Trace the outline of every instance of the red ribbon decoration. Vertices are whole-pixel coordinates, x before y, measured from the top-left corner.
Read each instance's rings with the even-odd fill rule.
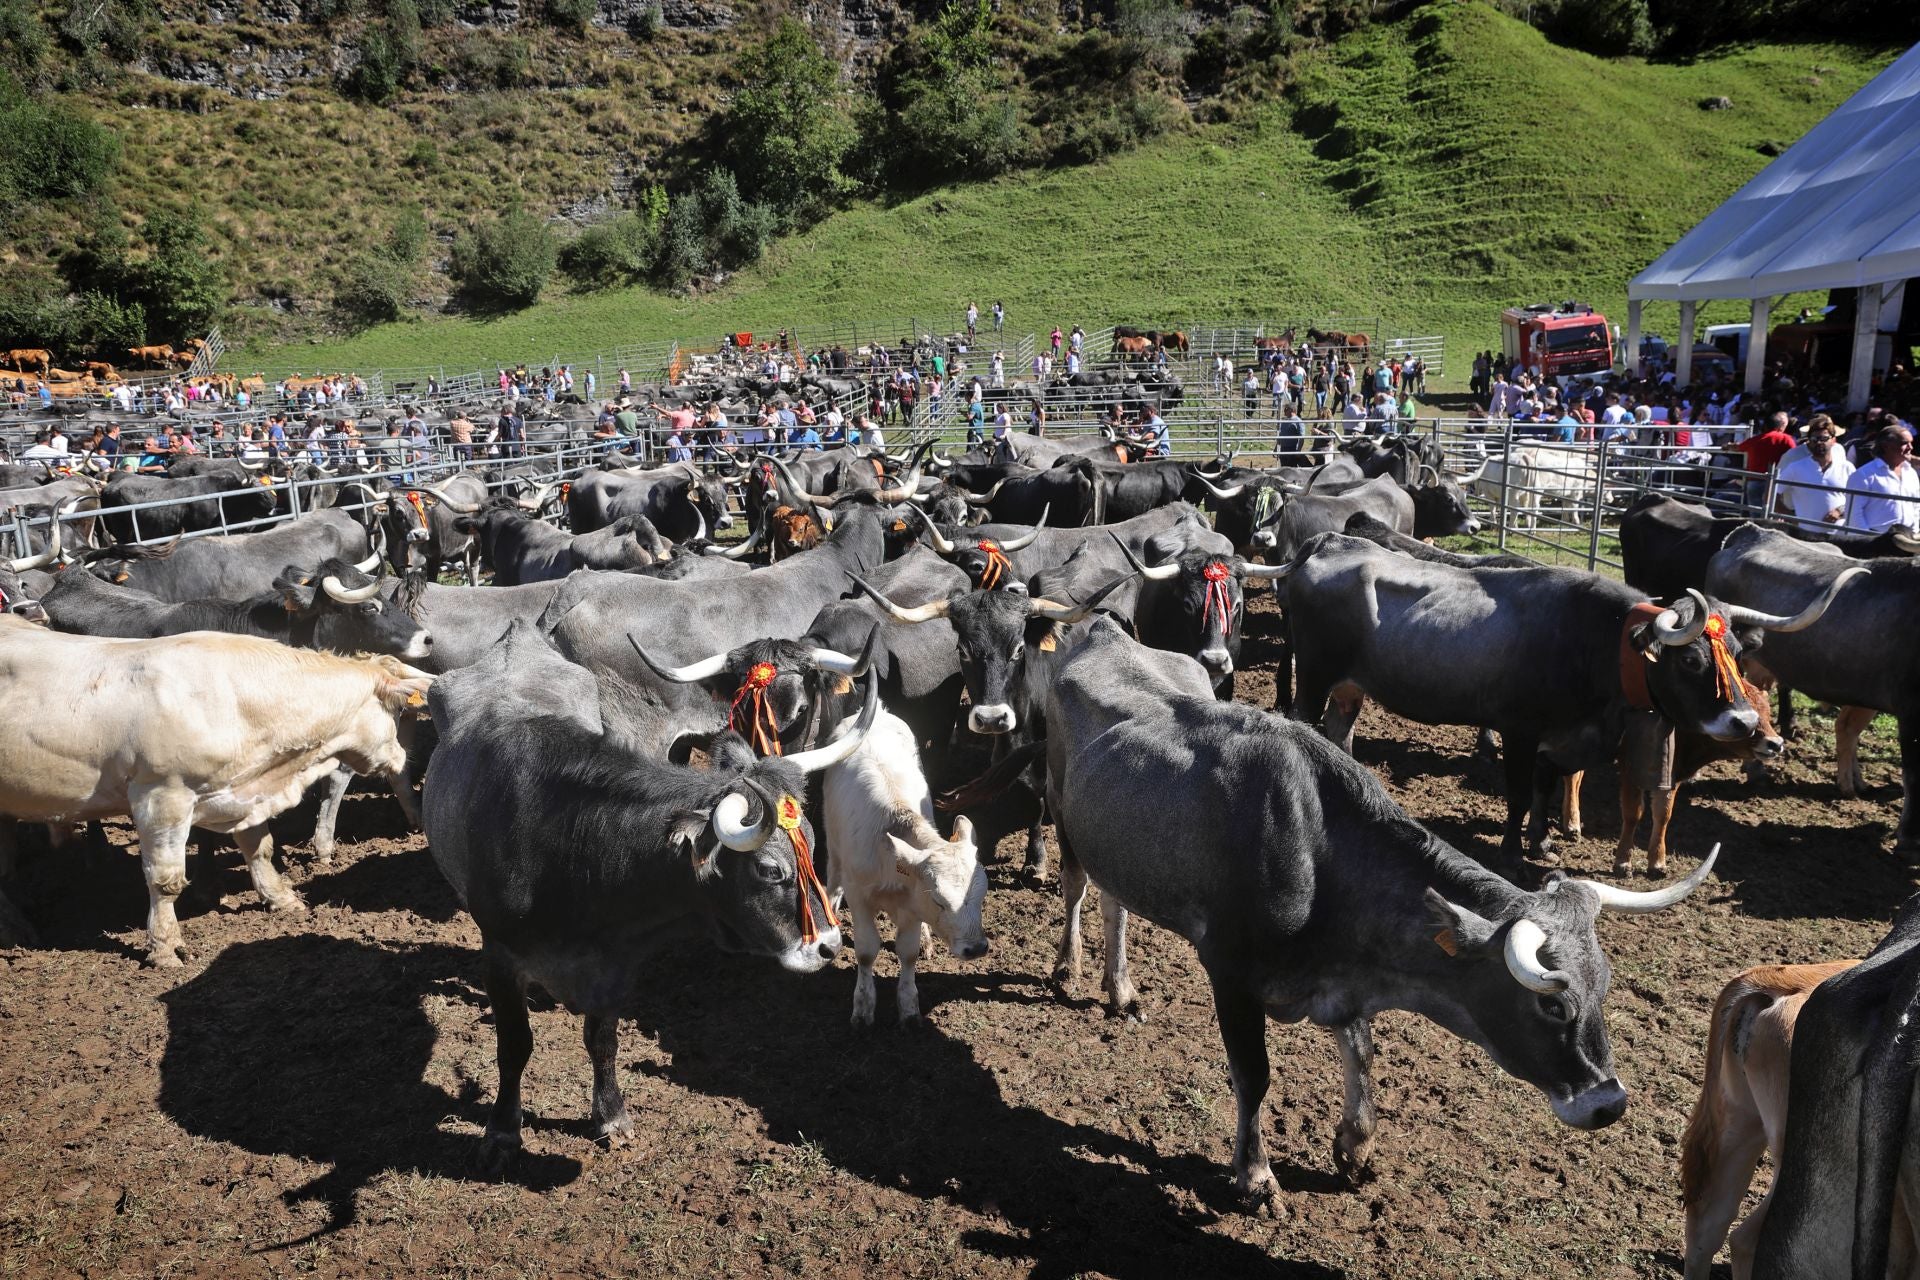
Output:
[[[765,692],[778,674],[773,663],[761,662],[753,665],[731,701],[728,722],[729,728],[746,736],[759,755],[784,755],[779,737],[777,722],[765,699]],[[748,701],[749,726],[743,730],[739,723],[739,714],[743,701]]]
[[[1010,570],[1010,561],[998,543],[991,539],[982,539],[977,544],[978,549],[987,555],[987,564],[981,575],[980,586],[982,590],[992,590]]]
[[[1205,595],[1203,605],[1203,628],[1217,607],[1219,615],[1218,623],[1220,634],[1224,637],[1230,633],[1231,603],[1226,583],[1230,575],[1230,568],[1224,561],[1215,560],[1206,564],[1202,570],[1202,576],[1205,581]]]
[[[1722,701],[1731,703],[1743,687],[1736,663],[1724,640],[1729,627],[1723,615],[1715,613],[1708,616],[1704,629],[1714,659],[1716,678],[1716,692]]]
[[[811,905],[811,895],[818,894],[827,925],[837,928],[838,922],[826,889],[814,869],[808,842],[801,828],[802,811],[799,801],[794,796],[784,795],[779,800],[777,819],[779,826],[786,831],[795,855],[803,944],[812,945],[819,937]]]

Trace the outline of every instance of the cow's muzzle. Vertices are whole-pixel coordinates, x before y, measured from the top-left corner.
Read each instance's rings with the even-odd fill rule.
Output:
[[[838,927],[827,927],[812,943],[798,942],[781,953],[778,958],[781,967],[791,972],[804,973],[816,972],[830,964],[837,955],[841,945],[841,936]]]
[[[1584,1130],[1595,1130],[1608,1126],[1622,1117],[1627,1107],[1628,1094],[1616,1077],[1609,1079],[1566,1097],[1550,1092],[1549,1098],[1556,1117],[1571,1127]]]
[[[968,725],[973,732],[985,735],[998,735],[1012,731],[1016,726],[1017,718],[1012,708],[1005,704],[986,704],[974,706],[970,711]]]
[[[1270,530],[1262,530],[1254,533],[1251,540],[1251,546],[1271,551],[1277,544],[1276,535]]]
[[[1737,710],[1729,709],[1720,713],[1702,725],[1702,731],[1715,740],[1729,742],[1741,742],[1752,738],[1758,726],[1758,714],[1751,707]]]
[[[408,530],[406,537],[406,541],[415,543],[427,541],[430,536],[430,531],[422,526]]]
[[[1211,675],[1217,680],[1233,673],[1234,663],[1231,652],[1221,649],[1204,651],[1198,655],[1198,659]]]

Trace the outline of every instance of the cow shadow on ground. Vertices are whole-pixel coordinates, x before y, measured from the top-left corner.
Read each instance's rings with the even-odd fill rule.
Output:
[[[739,1100],[759,1110],[776,1141],[815,1144],[831,1164],[874,1185],[952,1202],[1006,1225],[963,1236],[971,1249],[1030,1262],[1033,1276],[1101,1275],[1156,1280],[1167,1275],[1231,1275],[1274,1270],[1275,1262],[1261,1247],[1206,1228],[1236,1211],[1226,1168],[1194,1155],[1171,1155],[1102,1127],[1010,1101],[976,1048],[931,1026],[905,1031],[888,1025],[889,1001],[881,999],[881,1026],[849,1037],[847,974],[797,979],[760,962],[710,957],[670,961],[635,1021],[656,1039],[668,1063],[640,1069],[700,1094]],[[980,982],[972,976],[927,974],[921,979],[926,1008],[974,997]],[[1281,1164],[1274,1171],[1289,1190],[1324,1190],[1332,1180]],[[1099,1014],[1062,1009],[1061,1022],[1100,1025]],[[1103,1110],[1098,1100],[1062,1099],[1059,1111]],[[1339,1272],[1295,1263],[1290,1274],[1331,1277]],[[1199,1204],[1176,1194],[1175,1188],[1193,1191]]]
[[[311,873],[298,886],[310,905],[328,903],[346,906],[358,914],[394,910],[410,912],[438,924],[454,919],[461,910],[458,898],[433,862],[429,848],[371,851],[347,863],[311,864]]]
[[[167,1044],[160,1066],[159,1108],[187,1133],[262,1155],[285,1155],[327,1166],[317,1178],[284,1194],[288,1202],[320,1201],[329,1217],[316,1236],[353,1223],[359,1188],[386,1170],[414,1171],[444,1178],[482,1180],[472,1165],[473,1139],[441,1129],[441,1118],[470,1110],[470,1105],[424,1079],[437,1037],[422,1001],[475,966],[475,952],[436,944],[384,948],[344,939],[307,935],[237,943],[227,947],[201,973],[162,996],[168,1024]],[[563,1185],[578,1177],[582,1166],[570,1158],[535,1155],[523,1159],[518,1178],[538,1190]]]

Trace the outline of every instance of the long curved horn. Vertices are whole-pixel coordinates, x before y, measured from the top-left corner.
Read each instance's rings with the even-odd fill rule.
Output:
[[[881,628],[877,624],[871,628],[860,657],[854,658],[835,650],[824,648],[812,649],[812,660],[820,669],[857,678],[865,675],[870,666]]]
[[[629,642],[643,663],[657,676],[675,683],[690,683],[704,680],[720,673],[724,668],[728,654],[724,651],[693,663],[679,667],[662,666],[649,656],[632,635],[628,633]]]
[[[10,560],[11,567],[16,573],[40,568],[59,559],[61,553],[60,534],[60,517],[75,508],[82,499],[74,498],[56,508],[49,519],[49,541],[47,549],[38,554]]]
[[[1758,626],[1770,631],[1795,632],[1810,626],[1822,617],[1843,585],[1852,578],[1869,572],[1868,566],[1852,566],[1838,575],[1821,596],[1795,615],[1789,616],[1768,614],[1757,610],[1728,604],[1724,606],[1728,621],[1735,624]]]
[[[523,510],[538,512],[545,506],[548,499],[557,487],[557,483],[537,485],[531,496],[524,496],[516,500],[516,505]]]
[[[878,501],[891,504],[907,501],[917,495],[918,486],[923,473],[923,466],[916,465],[897,486],[876,491],[876,497]]]
[[[773,831],[772,806],[757,797],[751,798],[738,790],[727,794],[717,803],[710,818],[710,829],[725,847],[740,852],[752,852],[764,845]],[[757,805],[758,815],[752,812]]]
[[[364,574],[375,574],[385,554],[386,540],[384,527],[376,525],[376,534],[369,557],[353,566],[356,570]]]
[[[1012,540],[999,540],[1000,549],[1004,552],[1012,552],[1022,550],[1029,546],[1038,538],[1050,511],[1050,503],[1043,507],[1041,518],[1024,537]]]
[[[734,547],[716,550],[703,548],[703,553],[735,560],[743,558],[755,550],[763,540],[768,517],[764,515],[761,522],[757,524],[748,538]]]
[[[1106,597],[1130,581],[1136,575],[1129,573],[1108,583],[1079,605],[1066,605],[1041,597],[1033,598],[1029,604],[1029,616],[1046,618],[1057,622],[1072,623],[1081,621],[1103,602]]]
[[[1234,498],[1244,491],[1247,486],[1244,482],[1227,488],[1216,487],[1207,476],[1197,468],[1192,468],[1192,474],[1216,497],[1224,500]]]
[[[243,459],[238,461],[242,467],[250,471],[260,471],[265,470],[268,464],[264,462],[253,463]]]
[[[345,588],[337,576],[327,575],[322,580],[322,586],[328,596],[337,602],[343,604],[358,604],[372,599],[380,591],[380,583],[376,580],[363,587],[351,589]]]
[[[1177,577],[1182,569],[1177,561],[1157,566],[1148,566],[1138,559],[1120,536],[1111,532],[1110,537],[1121,550],[1136,574],[1155,581],[1166,581]]]
[[[695,512],[697,524],[696,532],[689,541],[698,543],[706,541],[708,537],[708,531],[704,521],[704,516],[697,504],[691,504]]]
[[[1706,880],[1716,860],[1721,847],[1717,842],[1692,874],[1674,885],[1655,891],[1631,891],[1609,884],[1583,879],[1561,882],[1581,885],[1596,893],[1603,908],[1634,914],[1652,913],[1671,907],[1686,898]]]
[[[1269,580],[1277,580],[1286,578],[1294,568],[1291,563],[1283,565],[1267,565],[1251,563],[1246,563],[1241,566],[1241,572],[1245,577]]]
[[[989,505],[1010,477],[1004,477],[994,484],[985,495],[963,494],[964,499],[970,506],[983,507]]]
[[[1703,633],[1710,611],[1706,599],[1697,589],[1688,588],[1687,593],[1695,603],[1696,607],[1693,621],[1685,626],[1680,626],[1678,610],[1674,608],[1664,609],[1651,624],[1660,642],[1669,646],[1682,646],[1690,644]]]
[[[1422,462],[1418,474],[1420,478],[1420,487],[1426,487],[1428,483],[1425,479],[1426,474],[1431,472],[1434,478],[1432,484],[1441,484],[1442,477],[1438,469],[1427,463]]]
[[[857,575],[849,574],[852,581],[879,604],[896,620],[904,623],[915,624],[946,617],[950,608],[950,601],[946,598],[941,598],[909,608],[904,608],[894,603],[875,587]]]
[[[804,773],[817,772],[843,761],[856,751],[875,720],[879,708],[878,679],[870,675],[866,681],[865,699],[858,720],[850,730],[828,744],[809,750],[797,752],[785,758]]]
[[[473,514],[481,510],[481,504],[473,503],[464,503],[452,498],[441,488],[434,486],[422,486],[420,491],[432,495],[456,514]]]
[[[1894,545],[1901,551],[1908,555],[1920,555],[1920,534],[1895,525],[1890,531]]]
[[[1520,984],[1537,993],[1551,994],[1567,990],[1570,978],[1564,971],[1547,969],[1538,956],[1547,938],[1539,925],[1525,918],[1513,922],[1508,931],[1505,947],[1505,957],[1510,973]]]
[[[958,545],[945,537],[927,514],[916,505],[910,509],[921,518],[924,531],[928,536],[934,549],[941,555],[951,555],[958,549]]]

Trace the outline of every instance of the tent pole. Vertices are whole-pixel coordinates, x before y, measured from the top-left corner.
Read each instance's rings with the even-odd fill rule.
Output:
[[[1679,330],[1675,360],[1676,387],[1690,386],[1692,373],[1692,350],[1695,340],[1697,302],[1683,299],[1679,304]]]
[[[1626,350],[1623,354],[1623,364],[1635,378],[1643,377],[1644,372],[1640,352],[1642,328],[1642,302],[1638,300],[1630,300],[1628,306],[1628,317],[1626,341]]]
[[[1752,299],[1751,308],[1749,342],[1746,356],[1744,390],[1747,396],[1757,396],[1762,390],[1765,367],[1765,355],[1772,302],[1772,298],[1763,296]]]
[[[1861,286],[1856,291],[1856,310],[1846,406],[1849,413],[1863,411],[1868,405],[1879,324],[1882,287],[1878,282]]]

